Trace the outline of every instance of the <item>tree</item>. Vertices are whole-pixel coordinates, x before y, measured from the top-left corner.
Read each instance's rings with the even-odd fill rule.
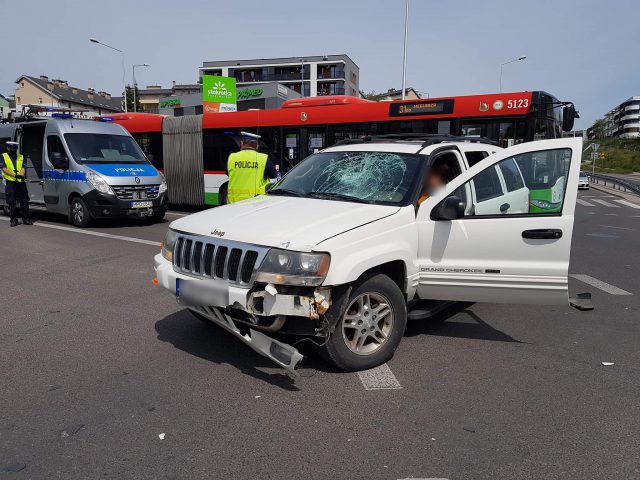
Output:
[[[591,129],[593,133],[593,137],[597,139],[601,139],[605,137],[605,123],[603,119],[597,119],[594,123]]]
[[[385,95],[380,93],[377,93],[373,90],[369,92],[368,93],[362,90],[359,91],[361,98],[374,101],[379,101],[385,97]]]
[[[141,105],[140,101],[139,92],[137,85],[135,86],[135,90],[129,85],[126,86],[127,104],[127,110],[130,112],[137,111],[141,111]],[[134,90],[135,92],[135,97],[136,109],[134,109]],[[123,101],[123,107],[124,105],[124,99]]]

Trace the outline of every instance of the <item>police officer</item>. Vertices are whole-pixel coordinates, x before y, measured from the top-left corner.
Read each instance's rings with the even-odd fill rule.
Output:
[[[266,154],[257,152],[259,135],[241,132],[243,137],[240,145],[242,149],[238,152],[230,154],[228,159],[227,170],[229,178],[227,195],[228,203],[232,203],[257,196],[265,193],[269,180],[277,177],[278,172]]]
[[[6,201],[10,210],[10,224],[12,228],[18,225],[18,208],[16,204],[18,201],[20,205],[20,211],[24,225],[32,225],[33,223],[30,218],[28,205],[29,199],[26,183],[26,173],[23,164],[24,162],[23,155],[18,153],[18,142],[7,141],[6,146],[7,152],[2,154],[2,174],[5,184]]]

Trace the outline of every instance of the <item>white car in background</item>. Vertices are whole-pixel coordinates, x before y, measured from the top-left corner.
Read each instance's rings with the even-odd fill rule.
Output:
[[[589,189],[589,177],[587,173],[583,171],[580,171],[578,181],[578,189]]]
[[[198,317],[219,325],[268,358],[292,372],[302,357],[295,347],[295,336],[313,342],[325,359],[342,370],[365,370],[389,361],[403,337],[408,319],[426,318],[451,301],[550,304],[568,304],[568,270],[582,142],[574,138],[537,141],[501,149],[477,139],[426,136],[408,139],[370,138],[328,148],[303,160],[263,196],[193,214],[172,222],[161,251],[154,259],[157,282]],[[558,177],[566,191],[557,212],[530,212],[527,176],[533,161]],[[446,163],[450,175],[445,186],[418,205],[421,187],[433,166]]]

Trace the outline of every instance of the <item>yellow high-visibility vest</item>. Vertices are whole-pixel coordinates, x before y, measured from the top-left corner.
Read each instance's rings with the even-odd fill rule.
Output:
[[[15,169],[11,159],[8,153],[3,153],[4,167],[12,172],[19,173],[23,167],[23,155],[19,154],[17,156],[16,168]],[[17,179],[8,175],[2,170],[2,177],[8,181],[12,181],[23,182],[25,181],[22,179]]]
[[[247,149],[229,155],[228,162],[228,174],[229,178],[227,195],[229,204],[257,196],[265,193],[265,188],[269,181],[264,176],[268,156],[253,150]]]

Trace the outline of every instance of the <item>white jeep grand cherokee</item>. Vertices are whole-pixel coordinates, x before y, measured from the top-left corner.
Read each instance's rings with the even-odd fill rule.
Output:
[[[581,151],[581,139],[542,140],[501,149],[483,141],[425,136],[407,140],[373,138],[332,147],[310,156],[294,168],[265,195],[191,215],[172,222],[160,253],[154,258],[157,281],[198,317],[218,324],[282,367],[293,370],[303,357],[292,344],[299,336],[311,339],[325,359],[343,370],[369,369],[389,360],[403,337],[408,319],[428,317],[450,301],[550,304],[568,303],[568,270]],[[557,182],[559,178],[564,187],[560,211],[540,213],[540,209],[530,209],[530,191]],[[446,172],[446,184],[419,204],[425,180],[431,171]]]

